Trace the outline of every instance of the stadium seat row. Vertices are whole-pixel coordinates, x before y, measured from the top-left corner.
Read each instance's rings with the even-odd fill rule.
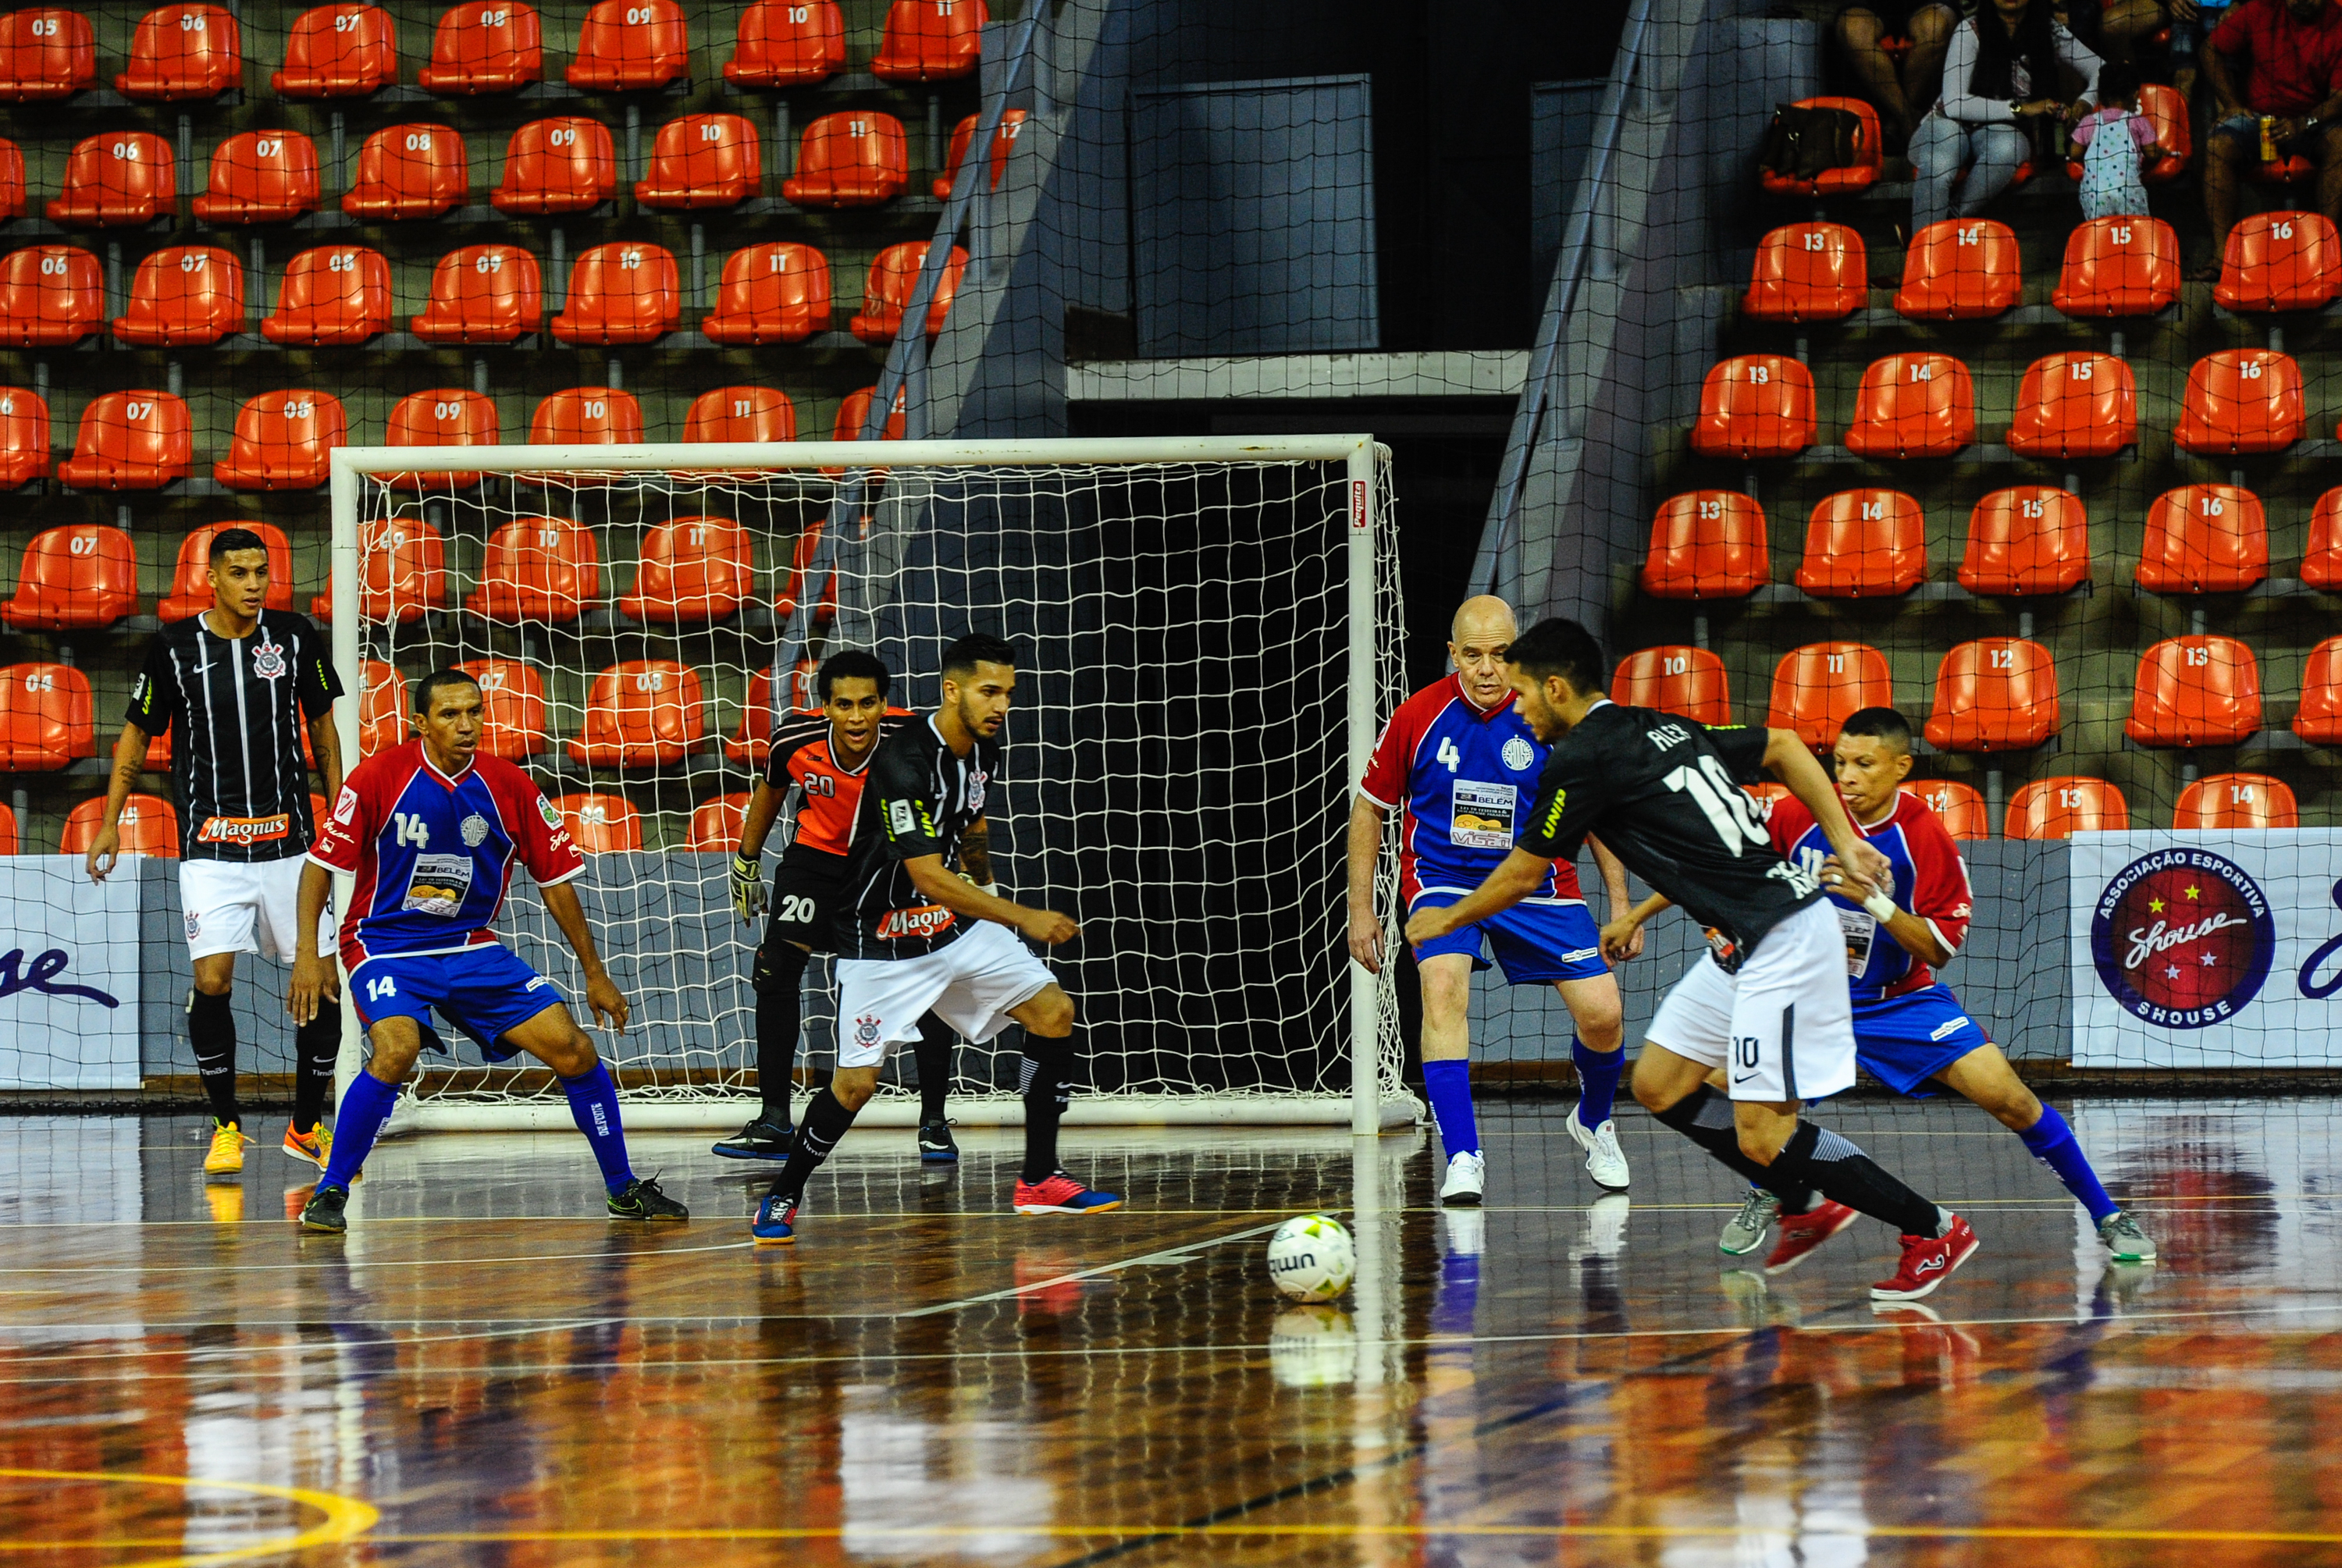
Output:
[[[2026,784],[2009,801],[2004,814],[2003,836],[2012,839],[2057,841],[2084,831],[2117,831],[2129,826],[2129,809],[2118,788],[2107,780],[2079,776],[2057,776]],[[2299,827],[2298,806],[2290,787],[2264,774],[2231,773],[2206,776],[2184,786],[2170,825],[2181,831],[2222,831]],[[1949,780],[1914,781],[1902,788],[1926,801],[1956,839],[1973,840],[1991,837],[1987,803],[1974,786]],[[1779,784],[1758,784],[1751,792],[1769,801],[1787,793]]]
[[[1764,169],[1759,176],[1762,188],[1769,194],[1810,196],[1859,193],[1877,182],[1883,167],[1882,135],[1877,110],[1863,98],[1820,96],[1797,101],[1797,107],[1833,109],[1853,114],[1857,123],[1851,164],[1827,169],[1809,178]],[[2137,109],[2152,126],[2163,154],[2142,172],[2147,184],[2166,184],[2185,171],[2192,157],[2192,125],[2187,99],[2175,87],[2160,84],[2144,84],[2139,89]],[[2257,178],[2295,184],[2316,169],[2307,159],[2292,158],[2264,167]],[[2023,184],[2036,170],[2030,159],[2018,166],[2011,184]],[[2081,165],[2068,162],[2067,175],[2077,182],[2081,178]]]
[[[2133,581],[2153,593],[2198,594],[2242,592],[2268,578],[2271,561],[2266,510],[2257,494],[2229,484],[2185,484],[2158,495],[2148,509],[2144,546]],[[2087,581],[2090,560],[2087,511],[2078,497],[2057,486],[2026,485],[1995,490],[1972,510],[1958,583],[1975,594],[2016,596],[2063,594]],[[1928,574],[1924,511],[1914,495],[1890,488],[1863,487],[1835,493],[1817,504],[1810,515],[1796,585],[1817,598],[1899,596],[1917,586]],[[1661,599],[1746,598],[1771,580],[1767,517],[1756,499],[1734,491],[1703,490],[1670,497],[1658,507],[1640,581],[1645,592]],[[2342,487],[2322,494],[2313,510],[2300,580],[2316,588],[2342,590]]]
[[[240,25],[230,9],[209,4],[174,4],[148,13],[135,28],[125,69],[114,79],[116,91],[135,100],[171,101],[209,98],[242,85],[244,60]],[[271,74],[271,89],[290,99],[366,96],[395,84],[399,71],[395,24],[387,10],[367,4],[335,4],[302,12],[289,28],[283,67]],[[466,95],[514,92],[543,79],[541,22],[536,10],[518,0],[458,5],[441,15],[418,84],[433,92]],[[677,0],[601,0],[587,12],[565,80],[581,90],[616,91],[665,87],[688,73],[690,43],[685,11]],[[737,16],[736,51],[722,71],[726,81],[751,86],[788,86],[819,82],[846,65],[843,18],[836,0],[752,0]],[[0,15],[0,100],[24,102],[66,99],[96,81],[96,50],[88,17],[72,8],[45,5]],[[895,0],[886,15],[882,45],[866,67],[883,81],[926,82],[967,75],[979,63],[981,28],[989,18],[984,0]]]

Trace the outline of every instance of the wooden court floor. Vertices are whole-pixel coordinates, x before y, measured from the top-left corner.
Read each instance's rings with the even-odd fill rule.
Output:
[[[1726,1267],[1713,1244],[1735,1190],[1677,1139],[1638,1115],[1621,1124],[1636,1180],[1630,1198],[1596,1202],[1553,1106],[1513,1104],[1486,1114],[1491,1202],[1480,1214],[1438,1213],[1423,1134],[1090,1133],[1069,1136],[1069,1164],[1132,1201],[1105,1216],[1026,1220],[1004,1213],[1015,1135],[971,1132],[956,1174],[922,1173],[904,1132],[855,1134],[816,1193],[795,1250],[752,1251],[744,1219],[758,1184],[679,1134],[636,1138],[636,1161],[695,1206],[691,1225],[646,1232],[602,1220],[590,1161],[574,1136],[438,1136],[378,1151],[344,1238],[301,1238],[286,1221],[304,1168],[257,1148],[240,1183],[205,1187],[193,1118],[0,1120],[0,1564],[2342,1564],[2342,1139],[2331,1101],[2072,1105],[2083,1142],[2163,1243],[2159,1266],[2111,1269],[2071,1204],[2013,1138],[1966,1107],[1849,1104],[1826,1118],[1977,1223],[1985,1250],[1922,1309],[1873,1313],[1863,1286],[1887,1271],[1891,1238],[1866,1221],[1782,1280]],[[1269,1292],[1257,1254],[1277,1220],[1316,1207],[1355,1216],[1363,1273],[1338,1307],[1295,1309]]]

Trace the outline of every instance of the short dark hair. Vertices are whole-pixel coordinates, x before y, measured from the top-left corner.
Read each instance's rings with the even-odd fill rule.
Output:
[[[2134,63],[2108,60],[2102,63],[2096,85],[2097,99],[2102,105],[2110,99],[2119,103],[2136,104],[2142,82],[2141,74]]]
[[[1873,706],[1856,711],[1841,725],[1841,735],[1878,739],[1907,754],[1912,750],[1913,732],[1908,720],[1897,710],[1889,706]]]
[[[890,693],[891,674],[886,664],[872,654],[858,650],[847,650],[831,655],[820,665],[816,677],[816,686],[819,696],[826,703],[831,694],[834,684],[838,679],[866,679],[874,682],[877,695],[883,700]]]
[[[955,680],[973,674],[979,664],[989,663],[1016,667],[1017,659],[1015,648],[1004,639],[986,634],[971,633],[956,638],[944,651],[941,667],[943,679]]]
[[[214,535],[209,545],[207,559],[209,563],[218,563],[225,554],[241,551],[257,550],[263,552],[265,558],[268,548],[266,542],[255,532],[247,528],[237,526],[225,529]]]
[[[444,686],[468,685],[476,688],[478,684],[474,676],[462,669],[450,666],[435,670],[419,680],[415,687],[414,710],[417,714],[427,716],[431,710],[431,704],[437,690]]]
[[[1504,654],[1506,661],[1541,681],[1558,674],[1580,695],[1598,695],[1604,693],[1607,669],[1599,644],[1581,624],[1565,618],[1546,618],[1516,638]]]

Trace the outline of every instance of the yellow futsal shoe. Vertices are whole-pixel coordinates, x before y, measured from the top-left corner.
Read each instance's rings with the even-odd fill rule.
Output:
[[[239,1125],[215,1123],[215,1129],[202,1169],[207,1176],[234,1174],[241,1172],[244,1166],[244,1145],[254,1141],[244,1135]]]

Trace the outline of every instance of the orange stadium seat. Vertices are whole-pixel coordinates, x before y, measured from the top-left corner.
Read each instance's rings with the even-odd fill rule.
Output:
[[[429,62],[418,73],[419,85],[435,93],[468,95],[513,92],[542,78],[542,30],[538,13],[521,0],[469,0],[445,12],[436,23]]]
[[[2221,274],[2213,294],[2217,304],[2235,311],[2269,313],[2320,310],[2342,291],[2342,239],[2332,222],[2316,212],[2277,212],[2247,215],[2236,224],[2227,241]]]
[[[206,190],[193,200],[195,216],[217,223],[249,224],[287,222],[316,208],[320,199],[318,160],[315,142],[301,133],[279,129],[245,132],[224,140],[212,154]]]
[[[1768,814],[1773,804],[1788,797],[1789,793],[1786,786],[1771,781],[1765,781],[1753,784],[1741,786],[1751,797],[1761,803]]]
[[[102,628],[135,612],[138,594],[138,563],[131,535],[117,528],[85,523],[47,529],[34,535],[26,548],[13,597],[0,607],[0,620],[17,629],[55,631]]]
[[[2249,647],[2229,637],[2200,634],[2163,640],[2143,654],[2137,668],[2133,704],[2124,732],[2143,745],[2193,747],[2239,744],[2260,729],[2263,714],[2257,663]]]
[[[90,136],[75,145],[67,159],[58,195],[45,205],[49,221],[70,226],[138,226],[173,215],[177,194],[175,153],[165,138],[145,131],[115,131]]]
[[[1803,561],[1794,578],[1801,590],[1817,597],[1842,598],[1886,597],[1908,593],[1927,576],[1925,513],[1916,498],[1895,490],[1866,488],[1838,493],[1822,499],[1810,514]]]
[[[5,805],[0,805],[0,854],[14,856],[21,852],[21,842],[17,820],[13,811]]]
[[[1917,796],[1927,805],[1955,840],[1982,840],[1992,836],[1987,806],[1981,794],[1971,785],[1950,780],[1911,780],[1901,785],[1902,792]]]
[[[1804,363],[1782,355],[1749,355],[1729,358],[1712,367],[1704,379],[1699,415],[1691,434],[1692,451],[1701,455],[1745,459],[1793,455],[1814,444],[1815,404],[1812,376]]]
[[[2218,454],[2277,451],[2301,437],[2305,422],[2301,374],[2297,362],[2285,354],[2267,349],[2218,350],[2197,361],[2190,372],[2174,443],[2186,451]]]
[[[886,247],[873,260],[866,285],[864,311],[851,318],[851,334],[869,344],[890,343],[899,331],[927,255],[928,241],[911,241]],[[956,245],[951,249],[926,316],[926,334],[932,338],[941,331],[967,263],[966,252]]]
[[[1011,108],[1004,110],[993,140],[989,189],[996,189],[1004,177],[1009,155],[1022,133],[1027,115],[1026,110]],[[957,125],[950,140],[945,172],[935,180],[932,187],[936,200],[947,200],[981,116],[969,115]]]
[[[402,744],[409,737],[409,702],[405,682],[391,664],[368,658],[361,662],[359,691],[360,758],[375,755]]]
[[[738,843],[751,796],[748,792],[736,792],[707,799],[694,811],[685,848],[687,853],[731,853]]]
[[[168,393],[144,389],[102,394],[88,404],[80,418],[74,455],[58,468],[58,475],[69,487],[114,491],[155,489],[190,475],[193,461],[191,413],[185,400]]]
[[[1809,181],[1766,170],[1761,175],[1762,188],[1768,193],[1812,196],[1850,193],[1868,188],[1879,179],[1882,158],[1881,127],[1876,108],[1864,100],[1850,97],[1825,96],[1798,100],[1796,107],[1840,109],[1854,114],[1859,122],[1852,164],[1825,170]]]
[[[1972,511],[1963,562],[1957,575],[1961,585],[1978,594],[2025,596],[2063,594],[2088,581],[2090,561],[2087,511],[2078,498],[2059,487],[2024,484],[1997,491],[1982,498]]]
[[[394,23],[387,10],[367,4],[335,4],[307,10],[294,20],[289,32],[284,67],[271,75],[271,88],[284,97],[319,98],[368,95],[395,83],[397,62]]]
[[[1774,678],[1767,724],[1770,727],[1792,729],[1810,747],[1819,751],[1834,744],[1846,718],[1864,707],[1894,705],[1891,674],[1883,654],[1866,644],[1850,642],[1827,642],[1797,648],[1780,660]]]
[[[748,533],[737,524],[720,516],[679,518],[650,528],[644,536],[640,565],[633,591],[619,599],[619,609],[629,618],[639,623],[668,624],[717,621],[734,614],[754,592],[753,561]]]
[[[0,15],[0,101],[25,103],[65,99],[94,84],[96,74],[95,40],[89,20],[79,11],[65,7],[35,7]]]
[[[444,538],[428,522],[410,515],[370,525],[362,534],[358,610],[362,620],[403,625],[421,620],[426,611],[445,608],[447,583]],[[314,599],[311,613],[319,619],[332,618],[332,584],[329,576],[327,589]]]
[[[1947,652],[1939,664],[1932,710],[1924,728],[1928,744],[1945,751],[1982,752],[2026,749],[2044,744],[2061,725],[2060,698],[2054,660],[2046,646],[2026,639],[1997,637],[1962,643]]]
[[[877,389],[872,385],[851,393],[841,402],[833,430],[833,439],[843,442],[861,440],[869,423],[871,407]],[[891,413],[878,439],[891,441],[904,439],[906,427],[906,390],[898,387]]]
[[[597,674],[586,699],[584,734],[566,744],[571,759],[591,765],[624,767],[665,766],[679,762],[706,741],[705,705],[699,676],[688,666],[671,660],[626,660]]]
[[[581,28],[575,56],[565,74],[571,86],[604,91],[663,87],[685,75],[689,65],[689,49],[685,15],[677,0],[599,0],[588,12]]]
[[[634,186],[637,204],[661,209],[692,209],[731,206],[758,195],[762,185],[761,136],[755,125],[741,115],[696,113],[663,124],[656,135],[646,176]]]
[[[711,341],[732,345],[800,342],[829,328],[831,313],[831,275],[826,256],[813,246],[789,242],[767,242],[735,251],[724,264],[716,310],[702,320],[702,330]]]
[[[749,385],[716,388],[696,397],[687,410],[682,438],[686,443],[794,442],[797,436],[795,407],[786,394],[778,389]]]
[[[1950,355],[1932,353],[1908,353],[1886,355],[1867,367],[1858,388],[1854,420],[1847,437],[1847,449],[1860,455],[1901,458],[1948,456],[1974,440],[1974,390],[1966,365]]]
[[[227,456],[214,465],[214,479],[230,489],[254,491],[311,489],[327,483],[331,448],[347,444],[347,418],[338,397],[314,389],[287,389],[262,394],[245,401],[236,418]]]
[[[1621,660],[1614,673],[1609,695],[1621,705],[1650,708],[1680,714],[1704,724],[1726,724],[1731,722],[1726,674],[1719,657],[1711,651],[1692,646],[1668,645],[1638,650]]]
[[[573,621],[601,596],[598,548],[591,531],[564,518],[536,516],[515,519],[500,526],[489,538],[482,564],[479,584],[465,601],[465,609],[495,621]]]
[[[2061,840],[2086,831],[2121,831],[2128,826],[2129,813],[2119,789],[2108,781],[2091,777],[2061,776],[2040,780],[2023,786],[2010,801],[2006,813],[2004,834],[2007,838],[2023,840]]]
[[[486,245],[463,247],[442,257],[435,267],[424,312],[410,320],[415,335],[433,343],[511,343],[539,330],[543,322],[543,285],[536,257],[525,250],[512,245]]]
[[[1766,516],[1756,499],[1734,491],[1703,490],[1674,496],[1662,503],[1654,516],[1650,545],[1640,578],[1642,590],[1655,597],[1676,599],[1742,598],[1769,581],[1769,553]]]
[[[868,67],[883,82],[925,82],[961,77],[976,72],[980,57],[981,29],[990,18],[984,0],[896,0],[887,12],[881,47]]]
[[[170,4],[146,14],[135,30],[125,71],[114,77],[116,91],[133,100],[166,101],[211,98],[242,85],[243,63],[239,25],[234,14],[221,6],[205,4]]]
[[[210,609],[215,600],[208,572],[212,540],[220,533],[235,527],[248,530],[259,535],[265,543],[270,575],[265,608],[289,612],[294,606],[293,566],[289,544],[282,530],[271,524],[250,520],[233,520],[201,525],[186,534],[181,543],[172,577],[172,587],[157,607],[159,619],[166,624],[185,620]]]
[[[674,254],[660,246],[628,241],[595,245],[579,254],[571,268],[565,309],[548,324],[552,335],[561,342],[601,345],[648,343],[680,325],[681,292]]]
[[[395,404],[386,423],[385,446],[459,446],[499,444],[502,434],[494,399],[466,389],[435,388],[409,394]],[[394,474],[380,476],[398,489],[467,488],[482,482],[478,472]]]
[[[22,148],[15,141],[0,138],[0,219],[11,219],[24,215],[27,209],[26,183]]]
[[[846,59],[842,13],[835,0],[750,0],[737,16],[736,52],[722,69],[726,80],[739,85],[764,87],[810,85],[841,70]]]
[[[2230,773],[2207,776],[2186,785],[2177,803],[2172,825],[2175,830],[2245,830],[2294,828],[2300,826],[2298,809],[2293,792],[2285,783],[2266,774]]]
[[[2192,157],[2192,127],[2187,99],[2174,87],[2162,84],[2142,84],[2138,90],[2137,110],[2154,127],[2156,144],[2162,149],[2161,155],[2142,168],[2142,181],[2150,185],[2168,183],[2186,170]],[[2080,161],[2068,160],[2066,165],[2069,178],[2078,183],[2084,175]]]
[[[826,115],[809,122],[802,135],[796,175],[783,181],[782,195],[786,201],[800,206],[840,207],[880,205],[902,194],[908,181],[907,146],[901,121],[887,114],[865,109]]]
[[[46,402],[32,388],[0,386],[0,489],[14,489],[47,475],[51,464],[51,422]]]
[[[2304,584],[2328,590],[2342,586],[2342,487],[2324,492],[2314,506],[2300,575]]]
[[[548,709],[542,675],[535,667],[521,660],[491,657],[464,662],[455,665],[478,684],[484,698],[480,749],[487,754],[518,763],[550,749]]]
[[[242,262],[230,250],[207,246],[174,246],[155,252],[143,260],[135,273],[123,315],[111,324],[115,338],[125,344],[163,346],[214,344],[245,330],[245,305]]]
[[[2314,744],[2331,746],[2342,745],[2342,635],[2324,639],[2313,648],[2306,665],[2302,684],[2302,695],[2292,727],[2300,739]]]
[[[314,248],[295,255],[286,267],[275,312],[261,322],[261,334],[272,342],[305,346],[356,345],[392,328],[395,305],[389,265],[380,252],[366,248],[337,245]]]
[[[760,667],[753,674],[736,732],[722,742],[726,758],[736,764],[761,771],[768,762],[773,717],[773,678],[769,667]]]
[[[170,803],[163,797],[145,793],[133,793],[126,797],[117,821],[120,854],[146,855],[160,859],[176,859],[181,853],[176,819]],[[66,814],[61,835],[60,854],[85,855],[102,824],[105,798],[101,795],[84,799]]]
[[[590,854],[639,851],[643,846],[642,816],[625,796],[608,793],[577,792],[556,797],[550,803],[560,814],[580,853]]]
[[[450,127],[425,122],[389,125],[369,135],[360,148],[351,190],[342,197],[341,207],[348,215],[382,220],[442,217],[462,203],[469,194],[467,150],[460,135]]]
[[[539,403],[532,417],[529,442],[535,444],[604,444],[641,443],[644,439],[644,419],[639,401],[628,392],[605,387],[577,387],[550,394]]]
[[[2269,551],[2265,509],[2257,494],[2232,484],[2188,484],[2162,494],[2149,507],[2141,559],[2134,578],[2139,586],[2157,593],[2198,594],[2245,591],[2268,576]]]
[[[2112,216],[2086,221],[2069,235],[2059,278],[2052,295],[2053,307],[2070,317],[2087,318],[2153,315],[2177,301],[2182,278],[2180,247],[2173,227],[2161,220],[2145,216]]]
[[[95,754],[93,698],[87,677],[70,664],[25,662],[0,668],[0,771],[17,773],[55,771]]]
[[[2012,454],[2065,459],[2112,456],[2137,441],[2136,393],[2132,371],[2127,362],[2100,353],[2067,352],[2045,355],[2027,367],[2018,391],[2007,442]]]
[[[564,116],[529,122],[515,131],[509,141],[503,177],[489,201],[500,212],[539,215],[584,211],[612,196],[616,182],[614,145],[607,126],[584,116]]]
[[[105,286],[103,266],[91,251],[69,245],[42,245],[21,248],[0,258],[0,345],[19,347],[70,345],[98,329],[105,323]]]
[[[2007,225],[1970,216],[1942,221],[1920,228],[1908,245],[1903,282],[1893,301],[1896,311],[1908,319],[1939,321],[1988,317],[2003,314],[2017,303],[2022,287],[2022,268],[2017,239]]]
[[[1748,286],[1742,299],[1742,314],[1750,320],[1797,322],[1842,320],[1867,306],[1868,284],[1867,249],[1858,234],[1848,225],[1813,221],[1775,228],[1759,243]]]
[[[793,616],[806,587],[806,575],[812,571],[826,524],[817,517],[800,531],[794,545],[790,564],[776,594],[772,606],[776,615],[785,620]],[[822,597],[814,609],[813,619],[817,624],[832,621],[836,604],[837,578],[833,571],[825,576]]]

